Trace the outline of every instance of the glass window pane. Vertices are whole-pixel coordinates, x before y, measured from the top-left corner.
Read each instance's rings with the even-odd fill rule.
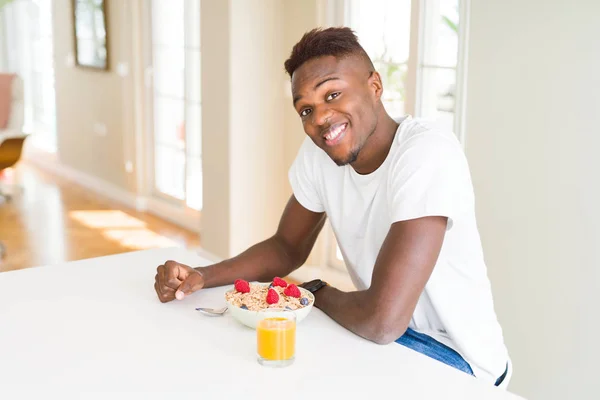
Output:
[[[348,18],[350,26],[355,30],[363,47],[374,61],[379,60],[387,62],[404,63],[408,60],[410,40],[411,0],[347,0],[346,5],[349,12]]]
[[[187,184],[187,206],[196,210],[202,210],[203,190],[202,167],[202,162],[200,157],[188,157]]]
[[[34,0],[33,2],[38,9],[39,17],[40,15],[39,26],[39,32],[41,36],[52,37],[52,19],[48,18],[52,13],[52,2],[45,0]]]
[[[16,73],[22,78],[24,97],[24,131],[33,134],[32,140],[37,147],[50,151],[55,151],[55,106],[52,35],[52,15],[50,2],[41,0],[26,1],[9,3],[2,9],[4,38],[7,52],[7,62],[8,70]]]
[[[186,0],[185,9],[185,13],[186,19],[185,23],[186,31],[186,47],[199,50],[200,48],[200,0]]]
[[[456,70],[444,68],[422,68],[421,109],[420,116],[434,119],[445,128],[453,131],[455,99],[456,93]]]
[[[201,66],[200,51],[187,49],[185,53],[186,69],[185,68],[186,94],[186,100],[197,103],[200,103],[201,87]]]
[[[153,47],[153,71],[154,91],[160,94],[177,98],[184,99],[184,85],[185,63],[185,53],[183,48],[172,48],[157,46]]]
[[[36,39],[32,44],[32,58],[33,62],[32,69],[40,72],[53,71],[53,47],[52,38],[43,37],[45,38]]]
[[[174,47],[184,47],[184,0],[152,0],[152,38],[153,44]]]
[[[156,144],[168,145],[176,149],[181,150],[185,149],[185,130],[184,107],[184,101],[167,98],[160,96],[155,96],[154,101],[154,136]]]
[[[99,66],[103,65],[104,61],[103,61],[106,57],[106,48],[103,46],[98,47],[98,43],[96,39],[83,39],[78,39],[77,59],[79,63],[83,64],[87,64],[91,62]]]
[[[439,0],[425,3],[425,23],[424,30],[423,61],[424,65],[435,66],[439,66],[456,67],[458,54],[458,35],[459,13],[459,0]]]
[[[184,176],[185,178],[185,156],[183,152],[167,147],[157,145],[155,148],[155,160],[154,164],[155,176],[155,184],[157,189],[161,192],[179,199],[183,200],[185,195]]]
[[[377,71],[381,74],[384,88],[382,101],[389,114],[395,118],[405,114],[405,91],[410,42],[411,6],[411,0],[376,0],[372,1],[358,0],[346,0],[347,19],[348,23],[356,32],[362,45],[371,58]]]
[[[196,157],[200,157],[202,153],[201,116],[201,108],[199,104],[187,104],[186,123],[186,151],[188,156]]]
[[[405,114],[405,99],[406,93],[405,86],[407,70],[407,64],[394,64],[382,62],[375,62],[374,64],[377,71],[380,73],[384,89],[382,97],[382,101],[388,113],[394,118],[400,117]]]
[[[202,208],[201,127],[201,117],[200,6],[201,0],[152,0],[152,39],[154,87],[154,126],[156,187],[161,191],[184,201],[188,207],[198,210]],[[178,156],[176,172],[171,165],[167,167],[164,163],[173,162],[174,153]],[[177,181],[170,176],[174,173],[178,174]]]

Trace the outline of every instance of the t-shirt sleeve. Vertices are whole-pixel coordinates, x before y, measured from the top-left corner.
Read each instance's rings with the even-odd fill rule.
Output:
[[[403,149],[393,161],[389,177],[389,198],[392,222],[407,220],[430,216],[444,216],[448,218],[448,230],[452,228],[454,221],[473,204],[473,190],[467,161],[458,141],[441,133],[430,132],[410,140]]]
[[[318,188],[317,171],[315,171],[316,163],[316,151],[318,150],[310,138],[306,138],[303,143],[288,173],[289,181],[295,197],[302,206],[311,211],[320,213],[325,211]]]

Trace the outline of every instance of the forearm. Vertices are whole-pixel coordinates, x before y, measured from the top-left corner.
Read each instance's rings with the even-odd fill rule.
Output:
[[[376,296],[368,290],[364,291],[344,292],[330,286],[326,286],[315,293],[316,300],[315,305],[343,327],[368,340],[381,344],[393,342],[403,334],[408,324],[407,318],[395,318],[390,315],[390,310],[375,301]]]
[[[300,262],[293,256],[277,238],[274,236],[251,247],[239,255],[235,257],[210,266],[194,268],[203,275],[206,288],[221,286],[231,284],[237,279],[243,279],[249,281],[270,281],[273,277],[278,276],[282,277],[287,275],[299,266]]]

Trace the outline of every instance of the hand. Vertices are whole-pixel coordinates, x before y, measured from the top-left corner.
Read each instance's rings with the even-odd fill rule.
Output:
[[[171,301],[175,299],[181,300],[187,295],[201,289],[204,285],[204,280],[202,274],[196,270],[186,265],[178,263],[174,261],[167,261],[164,265],[160,265],[157,270],[154,287],[160,301],[164,303]]]

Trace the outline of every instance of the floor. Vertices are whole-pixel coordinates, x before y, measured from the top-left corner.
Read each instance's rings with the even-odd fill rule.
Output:
[[[22,190],[16,191],[11,202],[0,202],[0,240],[6,248],[6,255],[0,262],[0,272],[26,268],[150,248],[178,246],[187,247],[199,247],[199,235],[145,213],[127,209],[119,204],[98,196],[65,180],[47,173],[29,164],[20,163],[18,167],[4,176],[1,182],[7,180],[16,182]]]

